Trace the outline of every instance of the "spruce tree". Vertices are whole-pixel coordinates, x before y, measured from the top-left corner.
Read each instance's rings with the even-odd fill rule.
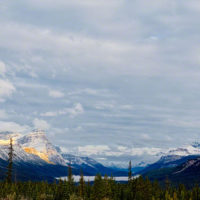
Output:
[[[168,190],[169,190],[170,186],[170,181],[168,177],[169,176],[166,176],[165,183],[165,189]]]
[[[66,200],[70,198],[70,195],[69,186],[66,180],[65,179],[62,183],[62,191],[60,191],[61,195],[60,193],[60,200],[62,198]]]
[[[74,191],[74,181],[72,171],[71,164],[69,164],[68,167],[68,184],[69,192],[71,195]]]
[[[13,164],[13,157],[14,153],[12,152],[14,152],[13,145],[13,141],[11,137],[10,139],[9,149],[8,156],[8,163],[6,177],[6,182],[11,183],[12,181]]]
[[[90,181],[88,179],[86,186],[86,199],[90,199],[91,195],[91,188],[92,190],[90,183]]]
[[[103,192],[104,188],[102,177],[100,174],[97,174],[95,177],[93,186],[92,187],[92,195],[91,199],[96,200],[102,200],[104,196]]]
[[[85,195],[86,187],[83,174],[82,169],[80,173],[79,188],[79,192],[80,198],[81,196],[84,200],[85,199]]]
[[[56,186],[55,185],[53,186],[57,188],[56,189],[54,196],[55,194],[55,198],[53,199],[58,200],[62,199],[63,189],[63,180],[62,182],[61,178]]]
[[[129,161],[128,174],[128,181],[130,182],[132,178],[132,165],[131,161]]]

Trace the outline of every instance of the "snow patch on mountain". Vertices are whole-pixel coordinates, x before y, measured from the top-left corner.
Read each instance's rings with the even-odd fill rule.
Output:
[[[166,155],[174,155],[181,156],[196,155],[200,155],[200,144],[196,143],[195,143],[191,145],[190,145],[180,148],[171,149],[165,153],[163,154]]]
[[[17,133],[8,132],[0,133],[0,158],[4,160],[8,160],[8,153],[9,149],[10,139],[11,137],[13,139],[14,157],[14,163],[26,162],[36,164],[54,164],[59,165],[66,166],[70,164],[73,167],[78,167],[82,166],[85,168],[96,169],[102,165],[93,159],[88,157],[75,156],[71,154],[63,153],[59,147],[55,146],[50,142],[46,136],[45,132],[41,130],[35,130],[30,133],[25,135]]]
[[[39,156],[45,160],[50,162],[54,164],[65,165],[66,165],[65,161],[61,155],[57,150],[54,145],[51,144],[47,138],[45,132],[40,130],[36,130],[31,133],[22,137],[18,138],[17,143],[21,145],[24,148],[22,149],[33,150],[32,153],[35,151],[35,152],[39,152],[38,156]]]
[[[98,164],[98,162],[91,158],[87,157],[73,156],[75,155],[63,153],[62,155],[65,160],[66,163],[74,165],[87,165],[91,167],[93,167]]]

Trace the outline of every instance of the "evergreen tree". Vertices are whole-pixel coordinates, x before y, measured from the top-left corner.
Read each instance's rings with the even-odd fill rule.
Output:
[[[183,184],[177,185],[169,184],[169,179],[165,184],[164,188],[164,182],[162,182],[162,186],[157,182],[152,182],[147,178],[144,179],[142,176],[130,180],[129,183],[123,183],[115,182],[113,178],[109,178],[106,174],[103,179],[100,174],[96,175],[94,182],[94,184],[85,184],[82,171],[81,174],[79,185],[75,185],[73,180],[71,167],[69,165],[69,172],[67,181],[57,180],[53,183],[44,182],[35,182],[31,181],[27,182],[19,182],[14,183],[4,182],[0,182],[0,200],[6,199],[15,200],[79,200],[199,200],[200,189],[198,184],[192,187],[187,187]]]
[[[104,175],[104,178],[102,182],[102,194],[103,192],[102,196],[105,198],[109,198],[107,197],[111,196],[111,188],[109,183],[109,179],[107,175]]]
[[[62,195],[63,199],[67,200],[68,199],[70,198],[69,184],[68,183],[66,180],[64,180],[62,186],[62,191],[60,191]]]
[[[88,179],[86,186],[86,199],[90,199],[91,193],[91,188],[90,181]]]
[[[6,182],[11,183],[12,181],[13,164],[13,157],[14,153],[12,152],[14,152],[13,145],[13,141],[11,137],[10,139],[9,149],[8,156],[8,163],[6,177]]]
[[[130,182],[132,178],[132,165],[131,161],[129,161],[128,174],[128,181]]]
[[[104,190],[103,186],[103,182],[102,178],[100,174],[97,174],[95,177],[94,183],[92,189],[92,198],[90,199],[98,200],[102,200],[104,196],[103,190]]]
[[[72,172],[71,164],[69,164],[68,167],[68,181],[67,179],[69,192],[71,195],[74,191],[74,180]]]
[[[165,189],[168,190],[169,190],[170,186],[170,182],[168,178],[168,176],[166,176],[165,183]]]
[[[86,187],[85,183],[83,173],[81,169],[79,184],[79,192],[80,198],[81,196],[84,200],[85,198]]]
[[[56,187],[55,196],[55,200],[59,200],[62,199],[63,189],[63,182],[60,178],[59,183],[54,187]]]

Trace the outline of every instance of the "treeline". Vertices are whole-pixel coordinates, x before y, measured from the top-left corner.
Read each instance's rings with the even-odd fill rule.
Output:
[[[112,177],[102,176],[99,173],[95,178],[93,183],[85,182],[83,175],[81,175],[79,183],[75,184],[73,176],[69,175],[67,180],[61,181],[63,180],[55,181],[54,183],[42,182],[20,182],[12,183],[4,182],[0,183],[0,199],[15,200],[200,200],[200,188],[196,186],[188,191],[182,184],[177,187],[171,187],[169,183],[166,182],[166,184],[164,188],[159,185],[158,182],[151,182],[146,178],[139,177],[129,179],[128,183],[120,183],[115,181]]]

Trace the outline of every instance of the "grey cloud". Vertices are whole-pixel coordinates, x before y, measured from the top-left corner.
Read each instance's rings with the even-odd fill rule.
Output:
[[[154,148],[159,149],[179,146],[199,139],[199,87],[200,64],[199,53],[199,27],[200,7],[197,0],[186,1],[146,0],[127,1],[123,0],[99,1],[95,0],[53,1],[49,0],[39,1],[28,1],[20,0],[16,2],[9,0],[0,3],[0,24],[2,28],[0,34],[0,114],[2,127],[24,131],[35,125],[49,128],[48,133],[50,140],[75,153],[81,141],[82,146],[107,146],[113,154],[93,156],[97,159],[105,159],[116,163],[117,159],[112,155],[119,151],[116,146],[122,146],[126,148],[145,149],[149,152]],[[148,152],[140,156],[132,155],[135,160],[148,159]],[[119,156],[120,162],[126,161],[132,157],[127,154]]]

